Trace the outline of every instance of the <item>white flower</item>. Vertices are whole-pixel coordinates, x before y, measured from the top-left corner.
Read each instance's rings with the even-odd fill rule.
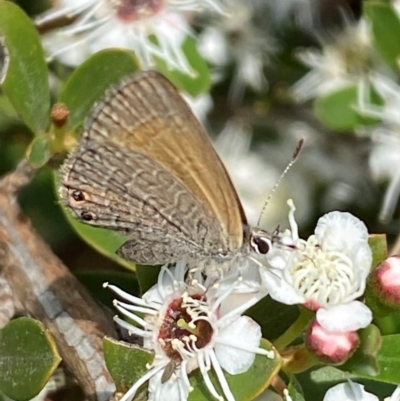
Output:
[[[315,234],[310,236],[307,241],[298,238],[298,229],[294,217],[295,208],[292,201],[288,201],[290,206],[289,219],[291,230],[284,234],[282,241],[286,246],[278,245],[273,247],[267,256],[271,269],[260,268],[260,272],[262,279],[272,298],[286,304],[302,304],[317,311],[316,317],[319,324],[329,331],[345,332],[354,331],[367,326],[372,320],[371,311],[361,302],[355,300],[364,293],[367,277],[371,268],[372,254],[368,244],[368,232],[363,222],[349,213],[331,212],[320,218],[315,230]]]
[[[365,391],[363,385],[349,381],[349,382],[336,385],[328,390],[325,395],[323,401],[335,401],[339,400],[344,401],[379,401],[378,397],[372,394]]]
[[[57,57],[61,58],[63,62],[72,65],[77,65],[90,55],[102,49],[113,47],[127,48],[133,50],[141,63],[143,70],[154,66],[154,57],[163,58],[171,69],[177,69],[189,74],[193,73],[192,69],[187,60],[181,46],[187,34],[191,32],[184,13],[188,11],[198,11],[207,7],[222,12],[218,0],[149,0],[138,2],[115,0],[63,0],[59,7],[40,16],[36,20],[37,26],[44,25],[48,21],[64,16],[68,17],[77,16],[76,20],[68,26],[44,36],[43,41],[44,47],[48,51],[50,59]],[[151,41],[151,34],[157,39],[158,45]]]
[[[364,390],[364,386],[358,383],[353,382],[350,380],[346,383],[341,383],[329,389],[326,393],[323,400],[324,401],[379,401],[378,397]],[[392,395],[392,396],[385,398],[385,401],[400,401],[400,389],[398,386]]]
[[[347,86],[360,85],[364,82],[368,73],[377,66],[369,32],[369,27],[365,20],[361,20],[355,25],[348,25],[345,30],[338,35],[331,43],[323,43],[322,50],[304,50],[299,53],[299,58],[302,63],[312,69],[292,87],[293,96],[299,101],[306,101],[319,96],[328,94],[339,90]]]
[[[383,105],[372,104],[369,99],[369,94],[367,90],[363,90],[357,106],[357,110],[360,114],[380,119],[382,123],[372,128],[364,128],[360,133],[368,134],[371,138],[373,142],[373,147],[370,156],[369,161],[371,173],[374,179],[380,181],[389,180],[389,185],[385,194],[380,214],[380,221],[386,221],[390,220],[394,212],[400,193],[400,115],[399,111],[400,105],[400,86],[388,77],[380,74],[373,74],[370,78],[370,82],[383,100]]]
[[[266,294],[255,293],[252,287],[244,303],[231,302],[235,296],[237,280],[231,277],[221,282],[210,285],[203,281],[201,273],[192,273],[196,275],[186,284],[185,279],[186,269],[184,263],[178,263],[175,269],[162,268],[158,280],[158,284],[150,289],[141,299],[130,295],[113,286],[109,286],[114,292],[130,303],[114,302],[120,312],[144,328],[139,328],[117,317],[115,319],[118,324],[144,339],[144,347],[155,352],[154,360],[147,373],[131,387],[120,401],[131,400],[140,386],[149,380],[149,400],[167,399],[173,401],[186,401],[188,394],[192,389],[187,375],[195,369],[200,369],[205,383],[212,396],[221,399],[210,378],[208,372],[212,368],[217,376],[225,397],[229,401],[234,401],[234,397],[230,390],[222,370],[234,375],[245,372],[251,367],[257,353],[273,358],[274,353],[260,348],[261,332],[259,325],[250,318],[241,314]],[[165,380],[165,370],[173,372],[172,377]],[[135,313],[145,314],[145,318],[138,317]],[[239,286],[239,293],[243,291],[243,286]]]
[[[254,2],[244,2],[240,0],[230,0],[225,3],[226,13],[215,19],[213,26],[207,27],[201,34],[199,38],[199,44],[201,52],[208,61],[216,67],[216,80],[220,79],[222,69],[227,68],[232,61],[235,65],[234,74],[229,95],[230,101],[240,101],[247,86],[258,93],[267,90],[267,82],[263,73],[264,64],[275,49],[271,39],[266,32],[259,30],[252,18],[258,13]]]

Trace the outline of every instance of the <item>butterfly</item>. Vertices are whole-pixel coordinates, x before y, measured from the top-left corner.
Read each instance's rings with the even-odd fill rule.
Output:
[[[165,77],[154,70],[126,77],[120,84],[110,89],[90,113],[85,123],[79,144],[61,167],[61,181],[60,196],[76,217],[84,223],[123,232],[129,235],[129,239],[117,250],[117,254],[130,261],[145,265],[157,265],[185,260],[196,263],[211,261],[223,264],[239,255],[245,256],[252,253],[267,254],[276,235],[248,225],[243,208],[233,185],[206,132],[177,90]]]

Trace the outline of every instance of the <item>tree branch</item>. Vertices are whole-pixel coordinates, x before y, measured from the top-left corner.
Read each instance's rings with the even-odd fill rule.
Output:
[[[12,292],[21,302],[27,312],[45,324],[54,337],[61,355],[68,368],[75,376],[89,400],[108,401],[116,389],[105,366],[102,351],[102,340],[105,335],[116,337],[112,321],[96,303],[81,284],[52,252],[31,226],[29,221],[21,214],[16,198],[19,189],[29,181],[35,172],[26,161],[22,161],[15,171],[0,180],[0,265],[4,276]]]

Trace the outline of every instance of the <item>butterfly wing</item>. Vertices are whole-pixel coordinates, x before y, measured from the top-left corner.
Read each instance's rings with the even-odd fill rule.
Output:
[[[127,80],[107,93],[104,100],[95,107],[84,127],[84,133],[77,150],[72,154],[63,167],[63,186],[62,197],[80,218],[91,224],[136,233],[121,249],[122,256],[143,263],[138,254],[148,254],[141,244],[148,245],[153,249],[158,239],[162,249],[149,259],[157,259],[157,255],[165,254],[168,261],[202,250],[206,253],[226,253],[241,247],[243,239],[244,214],[236,193],[227,173],[204,130],[173,86],[158,73],[148,72]],[[133,242],[138,246],[133,251]]]
[[[126,232],[132,237],[118,250],[121,257],[143,264],[159,264],[177,261],[185,256],[194,257],[207,253],[216,254],[225,252],[220,246],[220,232],[217,220],[192,193],[173,176],[155,161],[140,153],[119,147],[110,142],[97,143],[91,141],[84,146],[79,146],[63,166],[63,174],[61,196],[79,219],[89,224]]]

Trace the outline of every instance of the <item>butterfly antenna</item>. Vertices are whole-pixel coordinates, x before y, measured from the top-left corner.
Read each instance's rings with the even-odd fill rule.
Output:
[[[294,152],[291,160],[286,167],[280,176],[270,192],[266,201],[264,204],[257,222],[257,227],[259,227],[265,210],[272,196],[280,184],[282,180],[287,173],[296,161],[303,147],[305,141],[303,137],[302,139],[300,139]]]

